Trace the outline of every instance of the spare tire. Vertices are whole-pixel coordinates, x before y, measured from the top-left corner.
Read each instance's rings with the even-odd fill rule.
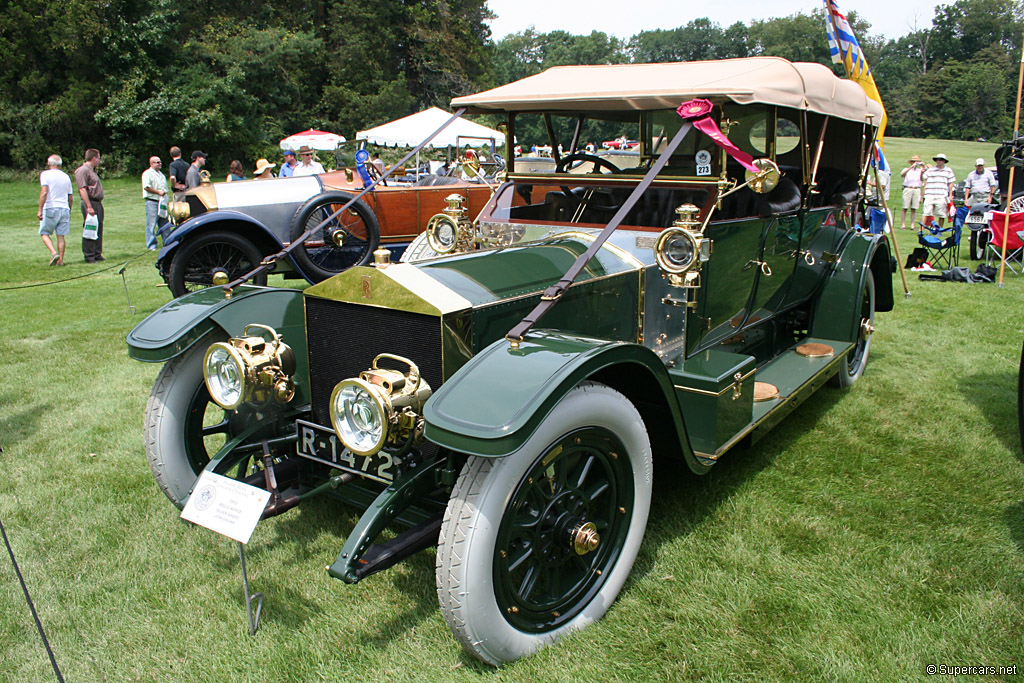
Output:
[[[353,203],[343,214],[332,217],[334,213],[354,197],[350,192],[330,191],[314,196],[298,208],[291,222],[290,239],[293,243],[299,240],[308,229],[317,228],[309,235],[291,253],[295,261],[308,279],[315,283],[333,276],[354,266],[368,263],[379,243],[379,224],[372,209],[361,199]]]

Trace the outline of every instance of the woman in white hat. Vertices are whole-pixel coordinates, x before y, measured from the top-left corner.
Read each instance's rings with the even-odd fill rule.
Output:
[[[269,161],[265,158],[261,158],[256,163],[254,174],[257,180],[273,179],[275,177],[272,171],[272,169],[276,167],[276,163],[267,162]]]

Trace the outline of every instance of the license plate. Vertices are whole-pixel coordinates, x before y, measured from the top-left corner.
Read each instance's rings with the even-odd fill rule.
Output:
[[[384,451],[368,456],[355,455],[345,448],[333,431],[316,424],[296,420],[298,432],[297,455],[370,479],[387,484],[392,483],[399,461],[390,454]]]
[[[965,222],[975,224],[984,224],[986,223],[985,219],[983,215],[968,215]]]

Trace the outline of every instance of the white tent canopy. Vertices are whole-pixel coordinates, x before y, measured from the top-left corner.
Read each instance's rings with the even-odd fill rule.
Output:
[[[451,117],[450,113],[435,107],[431,108],[356,134],[356,139],[380,146],[413,146],[419,144]],[[455,121],[430,142],[429,147],[444,147],[460,145],[489,146],[492,137],[496,145],[504,145],[505,135],[498,131],[461,118]]]
[[[344,137],[333,133],[310,129],[285,138],[280,141],[280,148],[283,150],[298,150],[301,146],[306,145],[313,149],[325,151],[333,150],[346,141]]]

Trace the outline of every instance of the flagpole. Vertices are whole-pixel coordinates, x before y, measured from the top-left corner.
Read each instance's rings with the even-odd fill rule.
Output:
[[[894,231],[887,200],[879,182],[877,163],[874,168],[875,184],[875,189],[876,195],[880,200],[884,212],[886,216],[886,224],[889,228],[888,236],[892,238],[890,240],[896,255],[897,265],[901,278],[906,298],[911,297],[902,259]],[[872,150],[877,149],[877,138],[873,143]],[[891,186],[891,173],[890,176],[890,182],[887,187]]]
[[[1009,236],[1010,206],[1013,196],[1013,190],[1015,166],[1011,164],[1008,181],[1004,223],[1003,242],[1001,254],[1001,260],[998,287],[1003,289],[1007,247]],[[1018,134],[1020,120],[1022,89],[1024,85],[1024,48],[1023,46],[1019,72],[1013,139],[1016,141]]]

